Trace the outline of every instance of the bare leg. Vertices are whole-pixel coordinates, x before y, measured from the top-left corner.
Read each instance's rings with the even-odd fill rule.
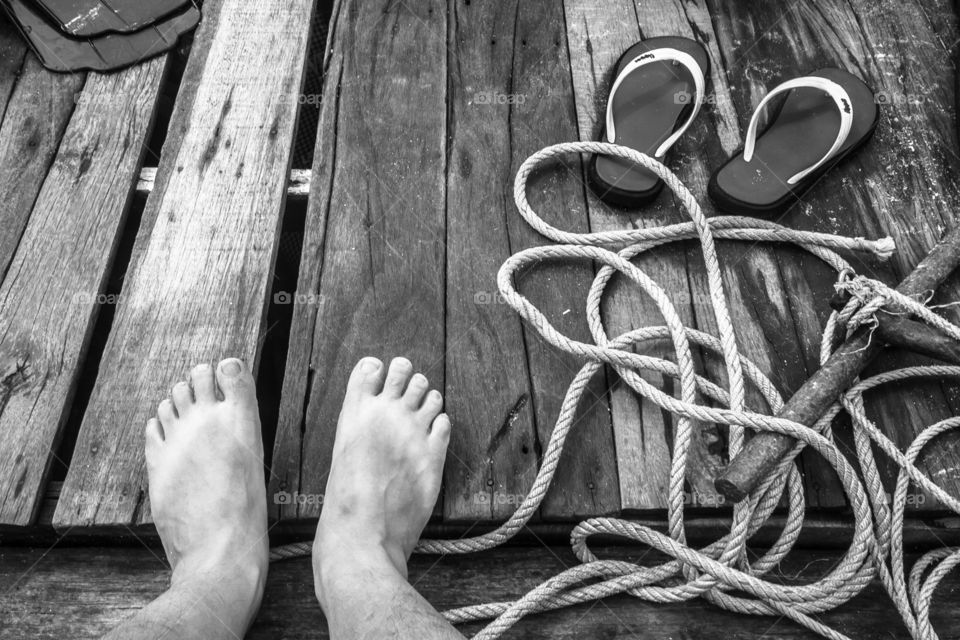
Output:
[[[253,377],[240,360],[230,359],[222,361],[215,372],[209,364],[193,368],[190,383],[180,382],[172,389],[172,399],[164,400],[158,408],[158,417],[149,421],[146,428],[146,457],[152,513],[172,570],[170,589],[106,636],[110,639],[242,639],[259,606],[267,573],[268,549],[266,503],[263,477],[263,451]],[[217,397],[218,387],[224,399]]]
[[[407,562],[437,500],[450,429],[448,417],[440,413],[443,399],[422,374],[413,375],[412,363],[404,359],[393,359],[388,371],[376,358],[363,358],[351,375],[336,432],[331,468],[313,551],[316,594],[325,613],[333,640],[410,638],[424,640],[464,638],[407,582]]]

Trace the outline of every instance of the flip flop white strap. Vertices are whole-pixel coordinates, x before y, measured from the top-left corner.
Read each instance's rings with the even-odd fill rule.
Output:
[[[805,88],[812,88],[824,91],[832,98],[839,111],[841,120],[838,133],[831,147],[819,161],[788,179],[786,183],[793,185],[823,165],[836,153],[846,140],[850,132],[853,120],[852,103],[847,93],[842,86],[828,79],[816,76],[808,76],[789,80],[777,86],[764,97],[756,108],[751,118],[747,131],[743,155],[746,162],[751,162],[754,153],[759,117],[762,111],[774,96],[794,89]]]
[[[640,67],[653,62],[676,62],[685,67],[694,79],[695,87],[695,94],[693,98],[693,108],[683,125],[664,141],[655,152],[655,158],[661,158],[691,124],[701,108],[705,92],[705,79],[702,69],[693,57],[686,53],[672,48],[660,48],[643,52],[627,64],[617,77],[611,89],[607,102],[606,123],[607,141],[614,144],[616,140],[615,125],[613,115],[613,99],[618,88],[629,74]],[[674,100],[680,100],[681,96],[677,95]]]

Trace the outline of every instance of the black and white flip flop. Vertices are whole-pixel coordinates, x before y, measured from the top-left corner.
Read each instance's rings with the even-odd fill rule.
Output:
[[[615,68],[614,80],[608,97],[604,130],[601,136],[602,140],[636,149],[661,161],[667,151],[693,122],[704,100],[706,77],[709,72],[709,58],[703,47],[691,39],[680,37],[656,37],[635,44],[622,55]],[[588,163],[588,176],[592,188],[602,200],[613,205],[631,207],[645,203],[655,197],[664,184],[654,173],[625,159],[595,154]]]
[[[718,207],[727,212],[746,215],[773,215],[783,212],[792,205],[831,168],[869,140],[878,123],[879,111],[873,91],[860,78],[840,69],[828,68],[780,84],[766,95],[753,113],[746,134],[744,148],[713,174],[708,186],[708,194]],[[762,133],[757,135],[758,117],[774,96],[787,94]]]

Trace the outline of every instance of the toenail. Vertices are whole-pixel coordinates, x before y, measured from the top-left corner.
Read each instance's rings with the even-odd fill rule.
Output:
[[[364,358],[361,364],[361,370],[365,372],[372,372],[378,370],[381,366],[379,361],[373,358]]]
[[[222,362],[220,366],[223,373],[230,375],[238,375],[241,371],[241,364],[239,360],[235,358],[230,358]]]

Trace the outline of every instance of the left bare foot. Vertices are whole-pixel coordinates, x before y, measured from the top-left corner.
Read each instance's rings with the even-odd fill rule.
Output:
[[[146,425],[146,457],[152,514],[173,571],[172,586],[187,585],[199,593],[209,590],[217,615],[234,615],[247,620],[237,620],[245,630],[259,606],[267,571],[269,547],[261,433],[253,376],[240,360],[233,358],[222,361],[215,371],[209,364],[194,367],[189,380],[174,385],[170,397],[159,404],[157,416]]]

